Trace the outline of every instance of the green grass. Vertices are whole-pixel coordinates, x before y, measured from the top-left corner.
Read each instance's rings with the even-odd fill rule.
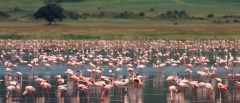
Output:
[[[54,35],[44,34],[35,36],[30,34],[31,35],[13,34],[0,34],[0,38],[3,39],[105,39],[109,40],[118,39],[137,40],[143,40],[141,39],[147,40],[156,39],[175,40],[197,39],[205,40],[206,39],[210,39],[208,40],[215,39],[228,39],[230,40],[239,39],[240,37],[238,34],[228,33],[218,33],[216,36],[216,32],[197,32],[199,33],[194,32],[190,33],[191,32],[174,33],[170,32],[159,33],[151,32],[137,33],[139,34],[128,32],[124,32],[120,34],[112,35],[105,32],[105,34],[96,34],[96,32],[95,31],[93,36],[92,32],[85,32],[80,35],[76,34],[64,34]],[[200,35],[202,36],[199,36]]]
[[[148,15],[152,16],[166,12],[168,10],[185,10],[191,14],[189,15],[198,16],[205,16],[210,13],[213,13],[217,15],[236,14],[240,14],[239,9],[240,1],[236,0],[80,0],[80,2],[65,2],[61,3],[61,6],[66,10],[70,10],[75,11],[80,13],[87,12],[92,12],[107,11],[111,12],[116,11],[118,12],[123,11],[127,11],[138,12],[143,11],[147,12]],[[36,11],[39,8],[44,5],[41,0],[1,0],[0,3],[0,10],[8,10],[17,6],[27,11],[32,12]],[[152,12],[148,12],[149,8],[153,8],[157,11]],[[101,7],[100,11],[96,8]]]

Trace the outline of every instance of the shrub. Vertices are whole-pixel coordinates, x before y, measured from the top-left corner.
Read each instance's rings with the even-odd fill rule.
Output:
[[[155,11],[155,9],[154,8],[150,8],[149,11]]]
[[[145,17],[145,13],[144,12],[140,12],[138,15],[143,17],[144,15]]]
[[[0,19],[1,17],[6,18],[7,18],[11,16],[7,13],[6,12],[0,11]]]
[[[185,18],[189,18],[190,17],[186,12],[185,10],[179,10],[181,11],[176,10],[172,11],[170,10],[165,13],[163,13],[159,16],[158,14],[158,17],[166,19],[172,19]]]
[[[67,11],[67,13],[66,13],[69,18],[74,20],[78,20],[80,16],[78,13],[71,11]]]
[[[23,11],[20,7],[16,6],[12,9],[9,10],[12,12],[19,12]]]
[[[207,17],[210,18],[214,17],[214,14],[208,14]]]

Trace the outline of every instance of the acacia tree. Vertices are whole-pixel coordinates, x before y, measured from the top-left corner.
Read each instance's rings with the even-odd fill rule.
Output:
[[[57,4],[53,3],[54,4],[47,4],[44,6],[38,9],[39,10],[34,13],[34,17],[37,19],[41,19],[42,18],[48,21],[50,26],[51,24],[54,20],[54,19],[58,19],[60,22],[64,17],[65,19],[64,10],[64,9]]]

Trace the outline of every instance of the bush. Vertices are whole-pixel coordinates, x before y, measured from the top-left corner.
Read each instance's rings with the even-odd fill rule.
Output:
[[[172,11],[170,10],[165,13],[163,13],[159,16],[158,14],[158,17],[166,19],[176,19],[181,18],[179,19],[185,18],[189,18],[190,17],[186,12],[185,10],[179,10],[181,11],[176,10]]]
[[[115,17],[120,18],[125,18],[125,19],[129,18],[133,18],[134,17],[134,13],[132,12],[128,12],[127,11],[123,12],[117,13],[119,14]]]
[[[234,20],[233,22],[238,23],[238,20]]]
[[[66,11],[67,18],[68,16],[69,18],[74,20],[78,20],[80,16],[78,13],[70,11]]]
[[[145,14],[144,12],[140,12],[139,15],[140,16],[142,17],[146,15]]]
[[[7,13],[2,11],[0,11],[0,18],[3,18],[1,17],[6,18],[7,18],[11,16]]]
[[[207,17],[210,18],[211,18],[215,16],[212,14],[208,14]]]
[[[149,11],[155,11],[155,9],[154,8],[150,8]]]
[[[219,24],[222,22],[219,20],[215,20],[212,22]]]

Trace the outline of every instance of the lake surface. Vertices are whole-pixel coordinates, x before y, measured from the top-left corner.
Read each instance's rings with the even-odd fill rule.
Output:
[[[112,89],[109,95],[104,102],[109,103],[160,103],[158,102],[164,103],[170,102],[169,97],[170,99],[170,94],[168,88],[169,87],[166,79],[169,75],[173,75],[177,73],[181,75],[186,75],[186,73],[181,71],[186,68],[183,66],[179,66],[175,67],[166,67],[162,73],[158,73],[151,67],[146,68],[143,72],[143,77],[144,85],[137,92],[137,88],[132,85],[128,85],[128,90],[121,95],[120,91],[116,88]],[[69,87],[67,92],[64,97],[59,97],[59,93],[56,93],[57,84],[54,76],[58,74],[65,75],[65,66],[51,66],[50,70],[40,66],[40,67],[36,69],[30,70],[25,66],[20,66],[13,70],[13,76],[15,71],[20,71],[24,74],[22,84],[22,91],[20,94],[24,91],[24,87],[28,85],[34,86],[38,90],[34,94],[36,97],[36,103],[43,103],[48,102],[47,96],[43,97],[41,95],[41,90],[38,83],[34,80],[39,77],[40,77],[50,81],[48,82],[54,86],[49,90],[50,99],[49,103],[60,103],[58,102],[67,103],[71,103],[75,101],[83,103],[87,103],[88,101],[85,93],[81,92],[79,97],[74,97],[74,91],[73,87]],[[181,92],[174,94],[175,98],[176,98],[174,102],[177,103],[203,102],[213,102],[209,96],[206,89],[203,89],[203,95],[200,89],[195,92],[195,94],[197,97],[194,101],[190,87],[185,94]],[[226,94],[224,94],[225,98],[222,99],[222,101],[231,102],[235,103],[240,100],[240,95],[235,95],[237,90],[232,89],[232,91],[226,91]],[[90,98],[89,103],[96,103],[100,102],[101,89],[92,87],[90,90]],[[1,89],[1,101],[4,102],[6,101],[6,96],[5,98],[7,83],[6,79],[3,84],[0,85]],[[217,73],[216,77],[222,78],[224,83],[228,82],[226,78],[226,74],[225,69],[221,68]],[[119,75],[114,77],[117,79],[126,78],[128,75],[126,69],[123,69],[123,71],[117,74]],[[24,102],[25,99],[20,96],[13,95],[11,102],[20,102],[18,103]],[[220,102],[219,92],[215,87],[214,94],[214,102]],[[1,66],[1,77],[2,79],[6,78],[4,66]],[[212,84],[216,86],[216,81],[213,79],[208,79],[204,80],[200,77],[199,81],[211,81]],[[67,76],[64,76],[64,79],[66,79],[66,84],[73,84],[72,81],[68,80]],[[198,77],[194,74],[189,78],[193,80],[198,80]],[[201,70],[201,67],[193,68],[193,73],[197,71],[197,70]],[[234,88],[234,80],[231,81],[231,87]],[[103,71],[103,75],[108,75],[109,73]],[[29,95],[29,103],[31,100],[31,95]],[[16,77],[13,77],[13,80],[16,80]],[[136,92],[139,95],[135,95]],[[88,74],[85,72],[86,76]],[[81,70],[84,71],[84,69]],[[186,97],[183,96],[186,95]]]
[[[228,71],[224,69],[225,64],[219,63],[214,77],[221,78],[223,84],[229,85],[229,89],[223,92],[221,97],[218,89],[216,80],[214,78],[202,77],[199,78],[196,74],[197,71],[202,71],[203,66],[210,68],[216,61],[216,56],[225,59],[225,57],[229,58],[233,55],[235,61],[238,56],[238,48],[234,49],[231,45],[214,48],[207,47],[207,45],[201,44],[203,45],[194,46],[195,50],[191,52],[192,47],[187,49],[179,48],[182,46],[177,46],[173,48],[162,47],[157,50],[153,47],[143,46],[142,49],[138,48],[136,53],[136,48],[132,49],[126,49],[130,52],[126,56],[132,57],[131,64],[145,56],[139,52],[143,51],[147,51],[148,56],[146,56],[149,61],[146,65],[146,68],[142,70],[138,69],[136,65],[133,65],[133,69],[141,75],[144,83],[139,89],[132,84],[129,84],[125,87],[121,88],[113,87],[109,92],[105,93],[104,101],[101,101],[100,97],[103,89],[95,87],[90,87],[89,98],[86,93],[82,91],[79,92],[79,95],[75,95],[77,91],[73,85],[73,81],[71,81],[65,73],[66,69],[70,67],[67,66],[67,60],[72,56],[76,55],[80,62],[84,60],[78,56],[81,54],[86,54],[84,57],[88,58],[86,53],[90,54],[89,46],[84,49],[73,49],[69,48],[61,51],[56,51],[44,48],[36,49],[40,55],[46,53],[46,56],[63,54],[66,59],[63,63],[59,61],[51,64],[51,67],[44,66],[44,63],[40,62],[38,66],[31,68],[26,65],[30,63],[30,61],[39,56],[34,51],[24,50],[22,51],[26,53],[20,56],[22,59],[27,61],[27,63],[20,63],[15,54],[20,55],[20,50],[16,49],[16,53],[6,54],[2,53],[0,69],[0,78],[3,82],[0,86],[0,102],[25,103],[25,98],[22,98],[22,94],[26,85],[31,85],[36,88],[36,92],[34,92],[34,98],[37,103],[101,103],[99,102],[108,103],[190,103],[194,102],[199,103],[236,103],[240,102],[240,92],[238,95],[235,86],[235,81],[239,81],[235,78],[228,80],[227,75],[233,70],[240,73],[239,65],[234,64],[230,66]],[[168,87],[170,86],[166,80],[168,76],[179,74],[179,78],[184,76],[189,80],[195,80],[201,82],[208,82],[213,85],[214,89],[210,94],[206,88],[202,89],[193,89],[189,87],[185,92],[179,89],[178,93],[173,93],[173,101],[170,100],[170,93]],[[11,73],[12,79],[17,81],[16,72],[23,72],[23,79],[20,84],[21,88],[20,92],[13,91],[10,98],[6,99],[6,89],[9,83],[8,79],[8,73],[5,71],[6,65],[4,65],[5,61],[10,61],[14,64],[17,64],[17,67],[11,67],[12,71]],[[185,52],[186,54],[186,60],[177,64],[176,66],[171,65],[173,62],[164,66],[164,70],[162,71],[153,67],[153,62],[159,61],[164,64],[168,59],[179,60],[179,57],[182,57]],[[61,75],[65,80],[65,82],[68,86],[64,97],[61,97],[59,92],[57,92],[57,85],[55,77],[57,75]],[[48,90],[50,98],[46,95],[42,97],[42,90],[36,81],[36,78],[42,78],[47,80],[52,86],[52,88]],[[113,70],[115,80],[121,80],[129,77],[129,73],[127,70],[127,63],[124,63],[121,67],[122,71],[116,73],[116,66]],[[111,51],[113,48],[107,50],[107,52],[102,49],[95,53],[96,56],[100,54],[107,58],[108,54],[113,53],[112,57],[117,58],[117,53],[125,51],[120,47]],[[87,63],[76,66],[72,69],[75,73],[78,69],[82,71],[84,76],[90,76],[86,69],[90,69],[89,62],[85,62]],[[203,56],[210,60],[204,65],[197,64],[190,62],[193,57],[199,58]],[[93,63],[104,68],[102,75],[107,76],[112,75],[109,72],[109,67],[106,63],[98,64],[94,62]],[[192,72],[189,76],[185,71],[187,63],[191,63],[195,66],[191,67]],[[153,56],[158,53],[164,54],[169,53],[168,56],[157,57]],[[32,103],[33,99],[29,93],[27,103]],[[1,48],[4,52],[10,51],[13,49],[7,48]],[[97,75],[94,80],[100,80]],[[137,42],[137,46],[142,44]],[[171,44],[169,41],[166,45]],[[210,73],[213,70],[209,69]],[[174,85],[178,86],[175,82]],[[221,46],[221,42],[218,42]],[[228,49],[226,53],[224,51]],[[134,56],[137,52],[137,56]]]

